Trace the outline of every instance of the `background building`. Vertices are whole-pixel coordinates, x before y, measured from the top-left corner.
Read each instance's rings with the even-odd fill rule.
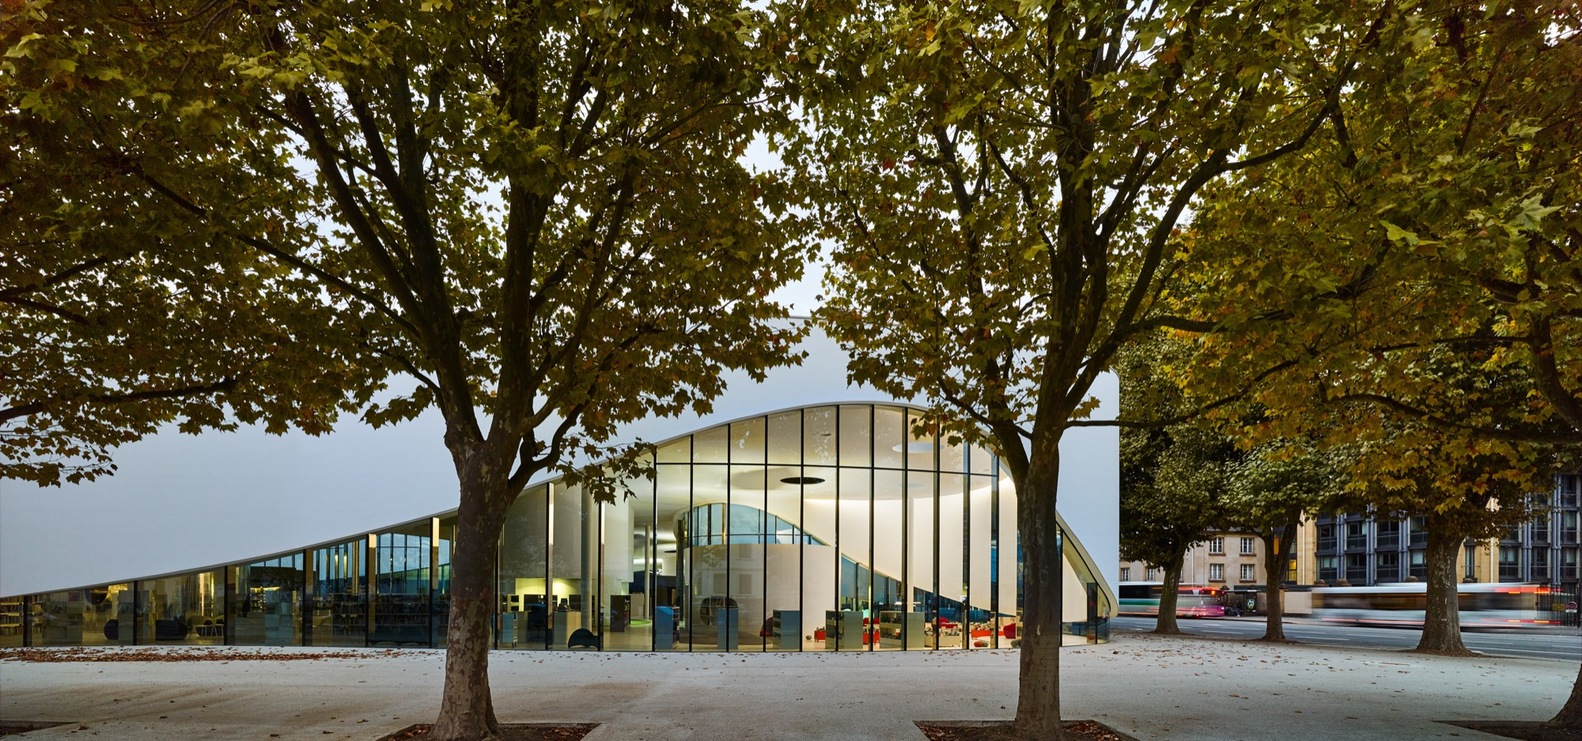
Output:
[[[1189,549],[1183,563],[1181,583],[1236,588],[1251,587],[1264,584],[1264,548],[1261,539],[1252,534],[1235,531],[1216,531]],[[1120,565],[1120,581],[1163,581],[1162,570],[1139,561],[1122,561]]]
[[[1582,536],[1578,530],[1582,509],[1582,476],[1573,473],[1555,476],[1555,487],[1547,498],[1548,508],[1529,521],[1508,529],[1502,537],[1465,543],[1455,566],[1463,581],[1484,583],[1499,582],[1548,584],[1575,595],[1579,579],[1579,558],[1582,554]],[[1357,586],[1425,579],[1427,532],[1420,518],[1401,520],[1378,520],[1362,512],[1316,516],[1309,525],[1313,534],[1313,580]]]

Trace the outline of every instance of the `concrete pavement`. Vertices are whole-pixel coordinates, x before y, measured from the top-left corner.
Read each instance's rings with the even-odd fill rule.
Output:
[[[1551,717],[1568,695],[1578,667],[1570,662],[1499,658],[1447,658],[1378,650],[1304,645],[1270,646],[1238,641],[1118,634],[1111,644],[1065,648],[1061,659],[1063,717],[1096,719],[1140,739],[1497,739],[1436,720],[1539,720]],[[1015,708],[1017,653],[1003,650],[852,654],[663,654],[500,651],[490,657],[495,706],[501,722],[600,722],[588,741],[712,739],[885,739],[923,741],[914,720],[982,720],[1010,718]],[[375,739],[437,714],[444,653],[434,650],[347,650],[353,657],[287,661],[272,658],[287,653],[321,653],[330,649],[215,648],[202,650],[269,655],[265,660],[52,663],[0,661],[0,721],[63,721],[68,724],[26,734],[26,739]]]

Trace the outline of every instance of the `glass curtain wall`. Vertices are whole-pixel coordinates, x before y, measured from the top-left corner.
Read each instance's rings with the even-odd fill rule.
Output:
[[[940,433],[917,411],[897,406],[853,404],[790,410],[721,425],[658,445],[651,456],[652,475],[620,482],[614,502],[594,502],[577,487],[553,483],[526,491],[510,510],[503,535],[499,575],[498,645],[503,648],[689,651],[856,651],[1014,647],[1018,642],[1021,579],[1014,487],[991,453]],[[1073,594],[1084,595],[1092,571],[1071,571]],[[1088,630],[1079,620],[1066,623],[1074,633]]]
[[[496,646],[507,649],[705,651],[870,651],[1017,647],[1019,640],[1023,585],[1015,488],[994,455],[939,432],[919,411],[895,405],[843,404],[794,409],[736,421],[659,444],[646,462],[653,471],[616,483],[614,500],[598,503],[582,486],[554,481],[525,490],[507,511],[497,569]],[[456,516],[430,517],[335,544],[219,569],[0,601],[0,645],[204,644],[354,646],[378,644],[444,646]],[[1059,541],[1067,562],[1064,631],[1072,636],[1104,638],[1111,610],[1077,542]]]
[[[87,646],[133,644],[136,633],[137,612],[131,583],[121,583],[99,588],[70,590],[37,595],[28,601],[28,618],[31,622],[30,640],[32,646]]]
[[[422,645],[435,645],[430,608],[433,586],[431,568],[433,562],[434,522],[430,517],[420,521],[401,526],[374,536],[374,554],[376,566],[368,643],[372,645],[383,643]]]
[[[308,635],[305,644],[317,646],[363,646],[367,644],[369,538],[360,538],[343,543],[316,548],[308,552],[308,597],[305,603],[309,612],[306,628]]]
[[[521,494],[508,510],[503,528],[497,587],[500,603],[497,616],[497,645],[502,648],[549,649],[549,569],[548,528],[550,503],[547,485],[538,485]]]
[[[223,644],[225,637],[225,574],[223,570],[203,571],[156,579],[141,580],[135,583],[138,603],[137,640],[138,644],[173,643],[196,644]]]
[[[450,614],[451,568],[457,530],[455,515],[438,519],[435,534],[433,557],[434,571],[430,605],[436,647],[445,647],[448,643],[448,619]]]
[[[306,575],[303,553],[289,555],[231,567],[231,603],[228,642],[243,645],[302,645],[302,621]]]

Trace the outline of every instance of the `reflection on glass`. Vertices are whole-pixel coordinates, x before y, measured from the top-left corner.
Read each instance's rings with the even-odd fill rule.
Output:
[[[800,441],[802,437],[802,416],[800,411],[789,411],[769,415],[767,435],[768,439],[767,463],[798,466],[801,462]]]
[[[727,427],[722,426],[696,433],[692,437],[692,462],[697,463],[728,463],[729,439]]]
[[[906,459],[908,468],[921,471],[938,470],[948,472],[960,472],[963,467],[961,457],[958,453],[951,466],[945,464],[953,462],[944,460],[942,455],[943,451],[937,446],[934,432],[937,427],[934,423],[925,422],[923,414],[914,410],[909,410],[906,415]]]
[[[303,554],[297,554],[236,566],[232,581],[236,588],[232,598],[229,642],[239,645],[302,645],[302,609],[306,572],[303,566]]]
[[[872,434],[872,405],[845,405],[840,408],[839,416],[840,456],[838,463],[843,466],[854,467],[867,467],[871,465],[873,441]]]
[[[225,606],[224,602],[225,582],[223,570],[198,572],[137,582],[140,611],[138,616],[137,643],[223,644],[224,640]]]
[[[760,416],[731,424],[729,460],[732,464],[765,463],[765,434],[766,420]]]
[[[804,464],[811,466],[833,465],[837,463],[838,454],[837,441],[837,407],[815,407],[804,410],[802,431]]]
[[[130,583],[121,583],[105,587],[64,591],[35,596],[28,606],[28,619],[32,620],[31,639],[33,646],[60,646],[133,644],[135,636],[136,608]]]

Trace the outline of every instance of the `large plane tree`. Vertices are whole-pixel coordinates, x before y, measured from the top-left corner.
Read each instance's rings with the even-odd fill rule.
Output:
[[[1377,38],[1385,64],[1346,90],[1334,121],[1303,158],[1288,158],[1247,177],[1229,178],[1203,201],[1196,224],[1210,280],[1193,280],[1192,303],[1227,329],[1206,342],[1205,364],[1192,376],[1195,387],[1228,389],[1273,368],[1259,397],[1274,408],[1365,402],[1396,417],[1460,436],[1468,451],[1500,456],[1502,446],[1521,442],[1582,444],[1582,150],[1582,12],[1575,2],[1540,0],[1520,3],[1417,2]],[[1582,671],[1555,724],[1582,725]],[[1285,317],[1278,334],[1260,331],[1254,318],[1271,313]],[[1293,291],[1283,276],[1302,276],[1322,293]]]
[[[187,296],[200,312],[290,299],[315,313],[278,328],[170,320],[169,333],[200,333],[145,347],[136,331],[119,337],[129,352],[175,352],[156,367],[183,370],[180,341],[258,345],[288,364],[260,394],[278,400],[322,382],[329,402],[242,410],[270,421],[352,407],[377,424],[437,409],[458,481],[459,504],[443,700],[432,738],[485,739],[498,735],[486,673],[501,518],[525,482],[609,437],[616,424],[644,416],[707,409],[725,368],[761,369],[794,361],[796,335],[766,296],[799,271],[806,257],[780,203],[780,181],[745,168],[741,157],[755,136],[774,124],[765,14],[737,2],[661,3],[340,2],[33,2],[6,2],[4,86],[11,146],[48,165],[70,192],[41,186],[15,192],[33,211],[99,209],[97,221],[31,220],[53,231],[13,239],[49,245],[7,259],[33,260],[30,304],[9,303],[7,311],[44,311],[52,295],[135,307],[140,292],[93,288],[142,281]],[[188,387],[249,370],[192,355]],[[396,373],[411,378],[375,395],[382,379]],[[79,181],[114,177],[102,193]],[[158,317],[139,317],[133,328],[159,327]]]
[[[1018,530],[1025,555],[1025,636],[1021,642],[1016,729],[1028,738],[1059,739],[1059,660],[1062,570],[1056,513],[1061,438],[1094,410],[1091,387],[1126,339],[1157,324],[1185,254],[1174,237],[1204,185],[1233,172],[1248,171],[1298,151],[1330,120],[1339,93],[1387,12],[1374,4],[1136,2],[1105,0],[1054,3],[993,0],[986,2],[846,2],[843,15],[806,23],[808,41],[788,50],[787,74],[801,92],[805,125],[782,151],[799,171],[813,216],[834,246],[828,301],[819,317],[854,355],[853,376],[894,394],[938,398],[938,410],[975,431],[1001,455],[1019,492]]]

